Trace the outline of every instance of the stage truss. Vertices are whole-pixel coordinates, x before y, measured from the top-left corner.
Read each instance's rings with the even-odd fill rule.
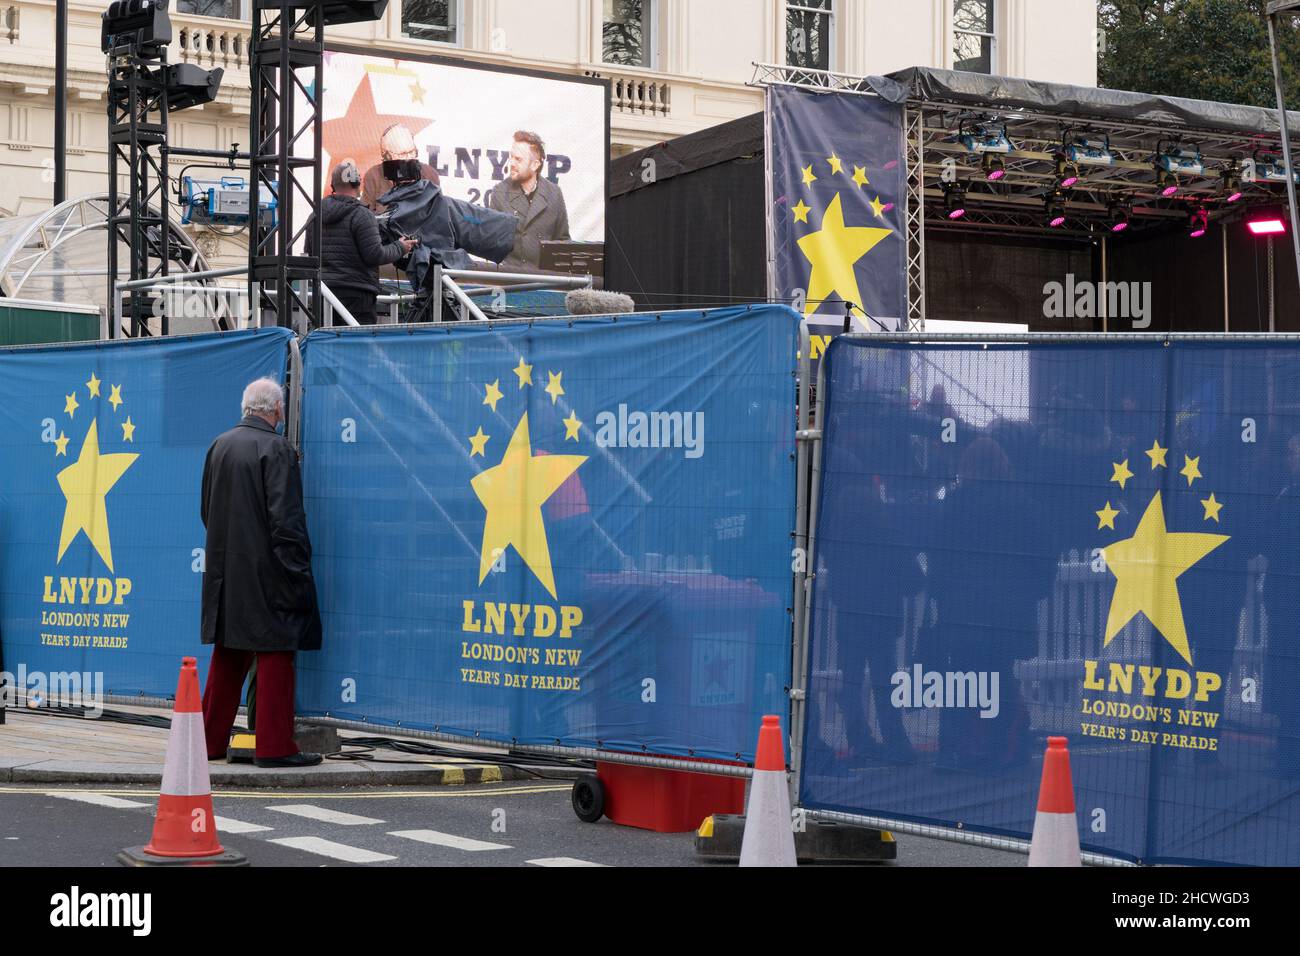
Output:
[[[1261,152],[1281,153],[1280,135],[1269,131],[1247,136],[1234,132],[1087,119],[1064,113],[1000,106],[995,102],[974,105],[909,98],[905,105],[907,272],[907,331],[923,331],[925,311],[925,241],[927,229],[958,233],[995,234],[1104,244],[1110,237],[1111,210],[1118,204],[1130,210],[1128,235],[1186,229],[1193,213],[1204,208],[1211,223],[1239,219],[1253,207],[1287,202],[1284,182],[1242,182],[1243,198],[1228,203],[1222,173]],[[1076,138],[1107,140],[1115,162],[1109,166],[1079,165],[1080,182],[1062,192],[1067,225],[1051,229],[1046,222],[1046,200],[1057,186],[1059,145]],[[876,96],[866,76],[756,63],[751,86],[784,85],[820,92]],[[1001,156],[1006,174],[995,183],[985,179],[979,154],[970,152],[959,138],[961,129],[972,126],[1004,128],[1014,148]],[[1202,155],[1202,173],[1178,178],[1178,193],[1170,199],[1160,195],[1154,161],[1159,151],[1195,147]],[[966,188],[967,216],[955,222],[946,219],[943,184],[956,181]]]

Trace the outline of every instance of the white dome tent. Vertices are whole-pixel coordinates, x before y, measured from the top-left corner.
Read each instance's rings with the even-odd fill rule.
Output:
[[[109,302],[106,231],[108,204],[108,194],[100,193],[77,198],[36,213],[0,219],[0,295],[7,299],[96,307],[103,314],[111,314],[113,304]],[[210,271],[206,260],[189,235],[173,223],[169,239],[172,252],[171,275],[185,275]],[[209,315],[172,318],[170,332],[212,330],[220,326],[216,309]],[[130,261],[126,242],[119,240],[119,279],[127,278],[122,268]],[[161,334],[161,322],[152,315],[147,317],[145,334]],[[185,285],[191,289],[197,286],[217,288],[211,279],[193,279]]]

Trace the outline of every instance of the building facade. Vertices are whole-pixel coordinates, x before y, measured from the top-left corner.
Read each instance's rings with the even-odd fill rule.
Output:
[[[330,38],[400,55],[438,53],[477,61],[603,77],[611,86],[611,151],[616,155],[762,109],[762,91],[749,85],[754,62],[783,63],[857,74],[878,74],[916,65],[972,70],[1087,86],[1096,85],[1096,0],[391,0],[384,18],[377,22],[330,28]],[[14,0],[0,4],[0,217],[48,209],[53,185],[55,3],[51,0]],[[169,59],[226,70],[218,101],[172,117],[172,145],[224,149],[248,147],[249,0],[171,0],[174,39]],[[100,16],[106,4],[69,0],[68,197],[106,190],[105,60],[100,51]],[[245,255],[242,236],[199,227],[194,236],[214,265],[236,265]]]

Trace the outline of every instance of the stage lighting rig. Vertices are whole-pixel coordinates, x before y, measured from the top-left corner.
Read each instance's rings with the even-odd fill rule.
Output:
[[[1204,236],[1208,229],[1208,211],[1202,207],[1191,213],[1189,221],[1189,236],[1194,239]]]
[[[1243,196],[1241,163],[1234,160],[1230,166],[1221,171],[1221,194],[1227,203],[1234,203],[1239,201]]]
[[[1077,137],[1064,145],[1061,151],[1069,162],[1082,166],[1088,165],[1095,166],[1113,166],[1115,162],[1115,157],[1111,150],[1108,136],[1101,140],[1093,140]]]
[[[1064,153],[1059,153],[1055,155],[1056,177],[1056,189],[1068,189],[1074,187],[1079,181],[1081,177],[1077,164],[1069,161]]]
[[[165,67],[164,80],[168,95],[168,110],[172,112],[215,101],[224,73],[222,68],[206,70],[194,64],[176,64]]]
[[[984,153],[981,165],[985,177],[987,181],[995,182],[1002,179],[1006,175],[1005,163],[1001,156],[995,153]]]
[[[1053,229],[1063,227],[1066,221],[1066,213],[1063,193],[1058,190],[1049,194],[1045,199],[1045,221],[1048,227]]]
[[[1153,166],[1156,172],[1157,185],[1161,195],[1166,198],[1171,198],[1178,192],[1179,176],[1193,177],[1201,175],[1204,171],[1203,159],[1198,148],[1172,148],[1166,149],[1158,145],[1158,150],[1153,160]]]
[[[1107,217],[1110,231],[1114,234],[1121,234],[1130,228],[1132,216],[1131,203],[1124,201],[1113,202],[1108,206]]]
[[[167,10],[167,0],[114,0],[101,16],[101,52],[107,54],[115,50],[125,50],[147,59],[157,58],[172,40],[172,26]]]
[[[995,127],[976,124],[968,126],[964,124],[959,131],[959,140],[969,152],[979,154],[1008,154],[1013,151],[1014,146],[1007,136],[1005,126]]]
[[[1286,211],[1280,206],[1267,206],[1253,210],[1249,215],[1246,222],[1247,229],[1255,236],[1268,236],[1285,234],[1287,230],[1286,225]]]
[[[388,0],[362,0],[358,3],[351,0],[330,0],[314,3],[307,1],[296,4],[305,7],[316,6],[323,12],[325,26],[376,21],[382,18],[386,9]]]
[[[962,184],[956,182],[944,184],[945,195],[944,200],[946,217],[952,221],[962,219],[966,214],[966,189]]]
[[[1252,158],[1255,179],[1270,182],[1286,183],[1287,179],[1287,168],[1285,160],[1282,156],[1276,153],[1264,151],[1257,151]],[[1300,183],[1300,173],[1292,173],[1295,182]]]

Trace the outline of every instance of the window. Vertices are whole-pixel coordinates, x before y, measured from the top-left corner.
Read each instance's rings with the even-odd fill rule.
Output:
[[[176,13],[233,19],[248,19],[251,3],[244,0],[177,0],[175,7]]]
[[[994,16],[995,0],[954,0],[953,24],[954,28],[953,69],[988,74],[993,72],[995,49],[995,27]]]
[[[831,69],[831,52],[833,19],[832,0],[792,0],[786,4],[786,65],[807,68],[826,70]]]
[[[602,43],[602,62],[626,66],[653,68],[653,35],[652,22],[653,0],[603,0]]]
[[[459,0],[402,0],[402,36],[448,44],[459,43]]]

